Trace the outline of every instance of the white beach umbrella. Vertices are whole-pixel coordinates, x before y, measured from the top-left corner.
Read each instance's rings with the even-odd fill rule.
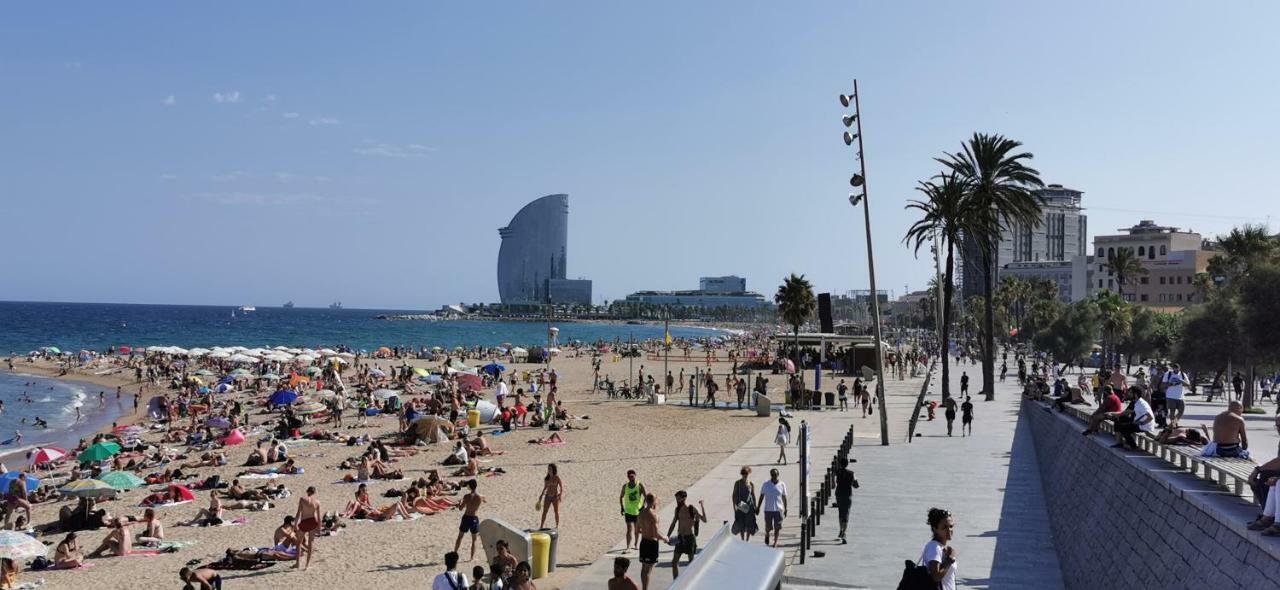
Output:
[[[339,354],[335,350],[328,348],[323,348],[317,351],[323,355],[334,355]]]
[[[251,356],[246,355],[242,353],[238,353],[228,358],[233,362],[252,363],[258,362],[258,359]]]
[[[233,354],[227,351],[219,350],[208,353],[208,357],[218,359],[225,359],[231,357]]]
[[[372,392],[373,396],[379,399],[385,400],[390,398],[399,396],[400,392],[396,390],[386,389],[379,389]]]
[[[309,354],[300,354],[293,359],[300,362],[309,363],[315,361],[317,357]]]

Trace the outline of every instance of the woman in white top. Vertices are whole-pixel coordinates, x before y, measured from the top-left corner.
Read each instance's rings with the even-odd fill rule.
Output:
[[[948,544],[954,533],[954,520],[948,511],[938,508],[931,508],[928,513],[928,523],[932,532],[932,539],[925,545],[920,559],[938,586],[940,590],[956,590],[956,551]]]
[[[780,453],[777,462],[781,464],[786,464],[787,462],[785,451],[786,446],[790,443],[790,435],[791,429],[788,421],[780,416],[777,433],[775,437],[775,442],[779,447]]]

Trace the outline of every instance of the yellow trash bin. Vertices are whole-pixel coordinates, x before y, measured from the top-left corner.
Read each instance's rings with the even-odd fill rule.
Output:
[[[467,412],[467,423],[469,428],[474,429],[478,428],[480,425],[480,421],[481,415],[479,409],[469,409]]]
[[[547,576],[547,568],[549,560],[550,541],[550,537],[547,533],[531,532],[530,535],[531,543],[532,561],[531,566],[533,579],[539,579]]]

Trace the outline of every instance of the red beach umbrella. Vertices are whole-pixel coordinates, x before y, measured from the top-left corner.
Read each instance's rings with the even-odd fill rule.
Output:
[[[170,484],[169,489],[171,494],[176,491],[182,502],[183,501],[191,501],[195,500],[195,494],[186,486],[175,484]]]

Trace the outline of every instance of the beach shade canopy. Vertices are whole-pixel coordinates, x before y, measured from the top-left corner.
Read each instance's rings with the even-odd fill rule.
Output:
[[[460,387],[464,391],[468,389],[475,390],[479,390],[483,388],[483,381],[479,376],[467,373],[460,373],[455,377]]]
[[[447,440],[447,436],[444,430],[446,426],[451,426],[447,419],[432,415],[428,415],[419,418],[414,421],[407,430],[406,434],[417,440],[425,440],[434,443]]]
[[[170,484],[168,490],[172,496],[175,490],[180,501],[191,501],[195,500],[195,495],[193,491],[186,486],[175,484]]]
[[[245,442],[246,438],[243,432],[239,429],[233,429],[227,436],[222,439],[222,442],[227,445],[238,445]]]
[[[48,551],[48,547],[32,536],[16,531],[0,531],[0,557],[22,562],[39,557],[45,557]]]
[[[498,411],[497,405],[484,399],[477,401],[474,408],[480,412],[480,419],[481,423],[491,423]]]
[[[299,406],[294,409],[294,413],[298,415],[309,415],[321,413],[327,410],[326,406],[318,402],[309,402]]]
[[[113,442],[100,442],[92,445],[78,456],[78,460],[84,462],[94,462],[104,460],[113,456],[121,451],[121,446]]]
[[[373,396],[379,399],[385,400],[394,397],[398,397],[400,392],[396,390],[386,389],[379,389],[372,392]]]
[[[295,391],[289,390],[280,390],[273,393],[267,400],[269,405],[287,405],[292,403],[297,400],[298,395]]]
[[[506,370],[506,368],[504,365],[497,363],[489,363],[482,368],[483,372],[493,375],[497,375]]]
[[[510,350],[512,355],[519,356],[524,356],[528,354],[528,350],[524,348],[520,347],[516,347]]]
[[[85,479],[71,482],[57,489],[62,495],[72,497],[92,497],[97,498],[114,496],[119,491],[108,484],[98,479]]]
[[[67,452],[63,449],[56,447],[45,447],[36,450],[31,459],[31,463],[37,465],[56,462],[63,459],[67,456]]]
[[[127,490],[142,487],[146,485],[145,480],[133,474],[126,471],[112,471],[102,475],[99,480],[118,490]]]
[[[213,428],[225,429],[230,428],[231,424],[228,418],[220,416],[216,416],[208,419],[206,422],[207,425]]]
[[[0,492],[7,493],[13,481],[18,479],[20,472],[12,471],[0,475]],[[35,475],[27,474],[26,481],[27,492],[34,492],[39,486],[39,480]]]

